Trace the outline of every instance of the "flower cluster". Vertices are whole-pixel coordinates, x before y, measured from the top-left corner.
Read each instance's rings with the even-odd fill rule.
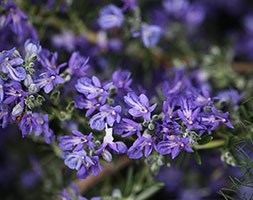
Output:
[[[148,157],[155,151],[162,155],[171,154],[173,160],[182,151],[193,152],[193,147],[204,134],[209,134],[221,124],[224,124],[230,128],[234,128],[228,118],[228,113],[224,113],[215,106],[215,102],[224,101],[219,96],[215,97],[211,97],[211,91],[206,82],[200,79],[189,78],[194,76],[188,75],[184,68],[180,69],[175,69],[173,75],[168,77],[162,84],[162,95],[156,97],[156,103],[152,104],[146,94],[134,90],[131,86],[130,72],[121,70],[115,71],[112,76],[112,82],[101,82],[95,75],[91,78],[85,76],[78,79],[76,85],[76,89],[79,93],[75,99],[76,108],[82,109],[86,109],[86,117],[89,117],[89,124],[92,129],[98,131],[105,131],[103,142],[99,142],[94,146],[92,134],[86,136],[77,131],[73,131],[74,136],[64,136],[60,137],[60,148],[65,151],[75,149],[70,153],[64,153],[65,163],[69,168],[78,170],[78,177],[85,177],[90,173],[96,174],[101,165],[98,164],[98,156],[101,155],[106,161],[111,162],[112,158],[112,153],[119,154],[127,153],[129,158],[136,159],[143,157]],[[115,142],[114,139],[118,135],[122,135],[122,141]],[[94,163],[94,157],[86,156],[96,154]],[[99,137],[93,134],[94,138],[99,138]],[[130,144],[129,148],[124,142]],[[199,82],[196,87],[194,82]],[[81,175],[85,172],[85,176]],[[133,143],[130,142],[134,139]]]
[[[49,123],[48,114],[43,114],[37,111],[39,107],[45,99],[40,92],[43,89],[46,94],[50,93],[53,89],[55,85],[64,83],[66,81],[59,75],[59,71],[65,64],[57,66],[57,53],[53,54],[46,50],[42,49],[38,43],[32,40],[27,40],[24,45],[24,57],[22,57],[18,51],[14,47],[13,49],[0,52],[0,67],[1,71],[0,82],[0,113],[1,127],[6,127],[9,122],[17,121],[19,125],[23,137],[34,132],[37,137],[43,133],[46,143],[51,143],[54,139],[54,135],[48,124]],[[35,70],[35,67],[39,69]]]
[[[18,7],[14,1],[10,0],[6,1],[4,0],[0,2],[1,11],[0,22],[0,39],[3,43],[1,46],[0,50],[11,48],[14,46],[22,46],[25,41],[29,38],[33,38],[35,40],[39,39],[38,38],[36,30],[32,27],[32,25],[28,23],[28,18],[26,14]],[[13,35],[13,39],[9,37]],[[1,13],[6,13],[4,14]]]
[[[92,151],[94,148],[94,144],[91,132],[87,137],[80,132],[76,130],[73,131],[73,136],[62,136],[60,139],[60,143],[59,145],[61,149],[65,151],[63,154],[63,158],[65,159],[65,165],[67,165],[70,169],[74,169],[77,170],[77,176],[80,178],[85,178],[91,174],[97,175],[99,170],[101,170],[101,166],[99,162],[98,156],[89,156],[86,151],[83,150],[87,148],[87,151]],[[74,148],[73,152],[68,152],[65,150],[73,150],[73,146]]]
[[[133,9],[136,5],[136,1],[129,0],[125,0],[123,9],[119,8],[116,6],[112,4],[102,8],[99,14],[98,23],[101,28],[106,30],[109,29],[116,27],[121,27],[124,21],[124,18],[123,11],[129,8],[129,9]],[[159,26],[155,25],[149,25],[145,23],[142,23],[139,29],[134,31],[136,32],[132,35],[135,37],[140,36],[145,47],[149,47],[153,46],[157,44],[162,34],[162,30]]]

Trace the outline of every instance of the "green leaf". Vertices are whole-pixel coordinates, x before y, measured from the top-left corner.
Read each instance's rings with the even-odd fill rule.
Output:
[[[35,106],[34,101],[35,97],[32,95],[28,96],[25,98],[25,103],[30,110],[32,110]]]
[[[244,105],[241,105],[239,109],[241,111],[239,112],[243,114],[241,115],[243,115],[245,119],[249,119],[249,115]]]
[[[196,149],[193,153],[193,155],[198,165],[201,165],[202,164],[202,160],[197,150]]]
[[[70,114],[74,109],[75,104],[74,101],[70,101],[72,102],[69,102],[66,108],[66,109]]]
[[[52,93],[51,93],[50,97],[53,101],[57,102],[60,96],[60,91],[56,91]]]
[[[164,185],[163,183],[157,183],[154,185],[149,187],[138,195],[136,196],[136,200],[145,200],[152,196],[153,195],[161,189]]]
[[[64,120],[62,121],[69,119],[70,115],[67,113],[63,111],[59,111],[61,112],[57,113],[60,120]]]
[[[45,100],[45,98],[43,96],[39,95],[38,95],[36,99],[36,101],[38,105],[42,105]]]
[[[201,145],[203,145],[209,143],[213,138],[213,137],[209,135],[206,135],[202,137],[201,140],[198,140],[198,144]]]
[[[124,196],[129,196],[131,194],[134,183],[133,178],[133,167],[130,167],[127,174],[127,178],[124,194]]]
[[[216,148],[224,145],[225,144],[225,140],[221,139],[217,140],[214,140],[204,145],[194,145],[193,147],[196,149],[207,149]]]

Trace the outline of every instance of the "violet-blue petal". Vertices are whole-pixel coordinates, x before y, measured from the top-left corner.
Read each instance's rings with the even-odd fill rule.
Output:
[[[143,43],[145,47],[149,47],[153,46],[157,44],[161,36],[162,32],[161,28],[155,25],[142,25],[141,28],[141,35]]]
[[[101,28],[105,29],[109,29],[115,27],[120,27],[122,25],[124,18],[123,14],[121,9],[116,6],[112,4],[111,4],[107,6],[103,8],[102,8],[99,14],[98,24],[99,24]]]

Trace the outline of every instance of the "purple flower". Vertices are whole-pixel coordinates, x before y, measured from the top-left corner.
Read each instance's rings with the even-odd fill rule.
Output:
[[[23,60],[17,50],[16,51],[14,47],[13,49],[12,49],[8,51],[4,51],[0,52],[0,67],[3,72],[9,75],[10,78],[15,81],[21,81],[25,79],[26,77],[26,72],[24,68],[19,66],[23,64]],[[16,67],[17,66],[19,67]],[[15,67],[17,68],[14,68]]]
[[[77,185],[73,182],[71,182],[70,187],[69,186],[66,190],[65,188],[59,195],[63,198],[60,200],[74,200],[72,199],[81,200],[88,200],[87,198],[80,196],[79,190]],[[100,200],[102,199],[98,197],[94,197],[89,200]]]
[[[102,154],[103,157],[106,161],[111,162],[112,158],[112,156],[109,150],[113,150],[115,153],[119,154],[123,154],[127,151],[127,147],[124,143],[120,141],[116,142],[114,142],[114,139],[112,135],[113,129],[106,126],[106,134],[103,141],[102,145],[100,147],[97,151],[94,152],[97,154]]]
[[[60,76],[59,75],[61,67],[62,69],[65,65],[66,67],[66,63],[63,63],[59,65],[57,65],[58,54],[56,53],[52,53],[47,50],[43,50],[39,53],[38,60],[41,64],[46,70],[46,71],[40,74],[38,79],[35,82],[39,87],[44,89],[45,93],[48,93],[52,91],[55,84],[62,84],[66,81]]]
[[[0,104],[0,127],[5,128],[7,127],[8,123],[9,119],[8,121],[9,115],[9,110],[7,106],[2,106],[4,105]]]
[[[34,58],[36,58],[41,51],[42,48],[41,47],[38,42],[35,41],[31,39],[27,39],[29,40],[26,40],[25,45],[26,59],[31,60]]]
[[[188,189],[185,189],[181,191],[178,197],[178,200],[185,200],[183,199],[192,200],[200,200],[206,198],[204,197],[207,197],[202,194],[201,193],[201,189],[195,188],[194,189],[192,188]]]
[[[98,159],[98,156],[95,156],[91,157],[87,156],[86,152],[82,150],[83,151],[76,151],[71,153],[69,152],[64,152],[63,155],[65,165],[69,167],[70,169],[74,169],[77,170],[77,174],[78,178],[82,178],[84,179],[88,177],[89,175],[90,174],[97,175],[99,170],[101,170],[101,166]]]
[[[162,124],[157,123],[158,128],[157,130],[157,134],[160,135],[162,133],[163,136],[166,136],[172,134],[180,134],[184,133],[180,130],[181,127],[177,122],[172,120],[168,118],[164,118],[162,122]]]
[[[137,133],[137,135],[140,135],[140,131],[142,127],[141,124],[137,123],[134,121],[130,119],[124,118],[123,118],[120,123],[116,125],[114,131],[117,135],[118,134],[126,133],[121,136],[123,137],[127,137]]]
[[[188,146],[189,140],[189,138],[182,138],[172,135],[171,135],[167,137],[168,140],[163,141],[159,142],[156,146],[156,151],[163,155],[167,154],[171,154],[173,159],[183,150],[187,151],[188,152],[193,152],[193,150]]]
[[[164,189],[169,192],[173,192],[178,191],[181,186],[184,176],[183,172],[181,169],[171,166],[172,167],[163,166],[159,172],[157,176],[156,181],[163,182],[164,184]]]
[[[4,88],[3,90],[4,86],[4,82],[0,77],[0,105],[1,105],[4,99]]]
[[[68,51],[69,52],[73,52],[76,48],[76,47],[80,41],[78,41],[79,39],[79,37],[74,34],[74,33],[69,30],[63,30],[62,32],[56,35],[53,35],[51,40],[52,40],[53,45],[59,49],[64,49]]]
[[[102,118],[102,117],[101,113],[98,113],[92,117],[89,122],[91,128],[95,130],[103,130],[105,128],[105,124],[104,119],[106,118]]]
[[[6,25],[10,24],[12,31],[18,35],[24,35],[26,31],[27,25],[26,26],[26,21],[27,17],[25,13],[23,12],[13,4],[13,6],[14,7],[10,8],[9,13],[6,19],[5,24]]]
[[[44,139],[47,144],[48,144],[52,143],[55,139],[55,136],[52,130],[49,126],[49,122],[48,115],[46,114],[35,113],[32,115],[36,118],[37,124],[35,131],[35,136],[38,136],[42,134],[43,132],[44,136]]]
[[[234,106],[238,105],[238,104],[242,98],[244,94],[243,93],[239,94],[237,90],[231,89],[223,91],[219,93],[218,92],[217,98],[222,102],[230,103],[230,101],[233,105]]]
[[[35,80],[36,85],[40,88],[43,88],[45,93],[47,94],[51,92],[56,84],[62,84],[66,81],[61,77],[54,71],[47,71],[49,72],[45,72],[39,75],[39,79]]]
[[[165,9],[171,17],[174,17],[175,19],[182,20],[185,16],[186,13],[189,8],[189,2],[186,0],[165,0],[163,3],[163,5]]]
[[[161,28],[155,25],[142,25],[141,28],[141,36],[143,43],[145,47],[150,47],[156,45],[156,44],[159,40],[161,36],[162,32]]]
[[[43,52],[38,55],[42,58],[40,58],[40,63],[41,61],[42,66],[46,68],[46,72],[44,72],[40,74],[38,79],[34,81],[39,88],[43,88],[45,93],[50,93],[53,89],[54,85],[58,84],[62,84],[66,81],[60,76],[59,77],[59,72],[62,67],[65,66],[66,63],[60,64],[62,65],[57,66],[56,62],[57,58],[57,54],[53,54],[51,61],[50,62],[46,56],[45,58]]]
[[[90,174],[92,174],[96,176],[98,175],[98,172],[102,170],[102,167],[99,162],[99,157],[97,156],[93,156],[89,158],[87,155],[86,158],[85,157],[84,162],[80,169],[78,170],[77,175],[78,178],[83,179],[87,178]]]
[[[113,107],[106,104],[107,105],[102,106],[100,109],[101,115],[106,117],[106,121],[109,126],[113,126],[113,125],[115,121],[118,123],[120,122],[121,118],[122,117],[118,114],[121,112],[121,106],[118,105],[118,106]]]
[[[53,70],[55,72],[53,73],[59,74],[60,69],[66,66],[67,64],[68,63],[63,63],[59,65],[57,63],[58,58],[58,54],[57,52],[53,53],[47,50],[43,49],[38,55],[38,60],[44,68],[48,70],[52,73]]]
[[[252,35],[253,33],[253,15],[251,12],[248,16],[247,14],[243,21],[243,24],[247,32]]]
[[[110,126],[114,126],[113,125],[115,121],[118,123],[120,122],[121,118],[122,117],[118,114],[121,112],[121,106],[118,105],[118,106],[113,107],[106,104],[100,108],[100,112],[93,116],[90,120],[90,125],[92,129],[101,130],[103,130],[105,127],[105,122],[104,122],[106,119],[106,123]]]
[[[60,141],[59,146],[62,150],[72,150],[73,146],[74,148],[75,146],[74,151],[78,151],[82,150],[85,146],[86,145],[90,147],[92,149],[94,148],[94,144],[92,140],[93,140],[92,135],[92,133],[91,133],[88,135],[84,135],[80,132],[76,130],[72,130],[73,136],[64,136],[60,137]]]
[[[116,6],[112,4],[109,5],[100,10],[98,22],[99,24],[102,29],[109,29],[115,27],[120,27],[122,25],[124,18],[123,14],[121,9]]]
[[[216,129],[221,123],[226,125],[226,126],[230,128],[234,128],[232,124],[231,123],[228,118],[229,114],[228,112],[224,113],[219,112],[215,107],[212,107],[212,113],[202,113],[200,117],[201,124],[205,125],[207,128],[209,132]]]
[[[85,48],[89,48],[88,45],[87,41],[85,37],[81,35],[77,35],[69,29],[67,30],[65,29],[59,33],[52,36],[51,39],[53,46],[54,46],[58,49],[63,49],[69,52],[69,53],[73,53],[75,51],[80,48],[82,49]],[[91,48],[90,50],[92,50]]]
[[[45,115],[37,113],[27,112],[22,118],[19,125],[23,137],[24,137],[28,134],[30,134],[34,132],[35,136],[38,136],[44,133],[44,138],[45,142],[49,144],[53,142],[55,138],[55,137],[52,130],[49,128],[48,121],[48,115],[45,114]]]
[[[72,199],[72,195],[70,193],[69,194],[65,188],[59,195],[60,198],[61,196],[61,199],[67,200],[71,200]],[[86,198],[85,200],[87,200]]]
[[[81,109],[85,109],[83,108],[87,109],[86,114],[85,116],[88,117],[95,111],[101,107],[101,103],[96,99],[84,99],[86,98],[82,95],[77,95],[75,98],[75,107]]]
[[[137,5],[137,0],[121,0],[124,4],[124,5],[123,9],[126,10],[128,9],[133,10]]]
[[[136,159],[138,159],[142,157],[143,155],[143,150],[144,152],[144,156],[147,157],[150,155],[155,145],[153,138],[149,135],[145,135],[145,133],[143,136],[139,136],[137,139],[130,148],[129,147],[127,154],[128,152],[129,158]]]
[[[212,98],[210,96],[209,90],[204,88],[203,88],[201,92],[194,90],[193,89],[193,93],[190,95],[194,97],[194,104],[197,106],[203,107],[204,106],[209,105],[213,103]]]
[[[149,100],[146,95],[142,94],[138,97],[136,94],[132,93],[128,93],[127,96],[124,96],[124,101],[131,107],[128,112],[130,112],[128,113],[134,117],[143,117],[145,120],[150,121],[151,119],[151,112],[155,109],[157,104],[155,104],[151,106],[149,106]]]
[[[87,156],[85,151],[81,150],[82,151],[76,151],[71,153],[67,152],[63,152],[63,153],[62,157],[66,160],[64,160],[65,165],[69,167],[70,169],[74,169],[79,170],[81,167],[84,161],[91,163],[92,163],[91,159]],[[85,159],[87,160],[84,160]]]
[[[181,108],[182,109],[178,110],[178,115],[181,119],[186,125],[188,129],[191,129],[192,127],[197,128],[202,128],[196,123],[197,118],[199,115],[200,109],[198,106],[196,109],[193,103],[190,99],[182,99],[181,102]]]
[[[171,119],[177,115],[177,113],[175,109],[175,102],[170,100],[167,100],[163,102],[163,106],[162,111],[165,116],[165,118],[167,118]]]
[[[108,83],[104,85],[102,85],[98,78],[94,76],[93,75],[92,79],[85,77],[78,79],[77,83],[75,87],[76,87],[77,91],[83,94],[89,99],[93,99],[99,97],[101,97],[105,100],[109,94],[107,90],[108,90],[112,83]]]
[[[123,46],[123,42],[119,39],[113,38],[114,39],[110,39],[108,42],[110,43],[108,43],[108,47],[111,51],[116,52],[118,52],[122,50]],[[104,46],[105,46],[107,41],[103,42],[105,43]],[[103,43],[102,46],[103,48]]]
[[[28,113],[24,114],[20,122],[19,126],[22,133],[22,137],[24,137],[28,134],[30,134],[36,129],[37,125],[37,121],[35,117],[33,116],[32,112],[26,112]]]
[[[175,76],[170,77],[171,81],[168,81],[164,82],[163,87],[163,92],[165,97],[175,99],[175,98],[178,99],[178,94],[179,96],[181,91],[185,89],[186,86],[190,85],[189,81],[185,76],[185,68],[180,68],[178,69],[173,69],[173,75]]]
[[[24,104],[20,102],[18,103],[12,108],[11,115],[12,119],[15,120],[16,118],[17,117],[21,115],[22,115],[22,113],[24,109]]]
[[[19,100],[23,103],[22,104],[24,103],[24,98],[30,93],[28,92],[23,91],[21,84],[18,82],[12,82],[10,83],[5,85],[7,89],[5,89],[5,97],[6,97],[3,103],[7,104],[11,104],[11,103],[16,101]]]
[[[31,161],[32,169],[28,171],[25,171],[22,175],[21,179],[22,187],[29,188],[35,185],[39,180],[39,179],[43,174],[42,166],[40,165],[39,161],[33,158],[32,157]]]
[[[89,68],[89,64],[88,66],[87,64],[89,60],[90,59],[82,56],[81,56],[79,52],[73,52],[69,61],[68,66],[69,66],[68,68],[68,72],[71,74],[73,74],[80,77],[80,76],[84,76],[85,75],[88,68]]]
[[[186,18],[185,20],[187,24],[191,26],[195,26],[201,24],[203,21],[205,17],[205,11],[202,6],[196,5],[192,5],[188,8],[190,9],[187,9],[185,18]]]
[[[128,71],[126,71],[118,70],[114,72],[112,76],[113,83],[119,90],[120,91],[122,90],[127,91],[131,91],[130,84],[131,86],[132,80],[130,79],[131,73]]]

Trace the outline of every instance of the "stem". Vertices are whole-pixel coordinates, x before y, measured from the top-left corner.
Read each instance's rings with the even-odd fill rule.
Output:
[[[225,140],[219,139],[221,140],[215,140],[208,143],[204,145],[196,145],[192,146],[194,147],[194,149],[198,150],[203,149],[207,149],[216,148],[224,145],[225,144]]]
[[[247,62],[234,62],[232,65],[233,69],[238,72],[243,73],[248,73],[253,72],[253,63]]]
[[[78,186],[80,193],[84,193],[88,189],[97,183],[102,180],[107,176],[109,176],[113,174],[119,170],[127,166],[131,163],[131,161],[127,156],[123,156],[123,157],[119,159],[117,163],[113,164],[114,163],[108,163],[103,166],[103,170],[99,172],[100,173],[96,176],[90,175],[87,179],[83,180],[78,180],[76,181],[76,185]]]

